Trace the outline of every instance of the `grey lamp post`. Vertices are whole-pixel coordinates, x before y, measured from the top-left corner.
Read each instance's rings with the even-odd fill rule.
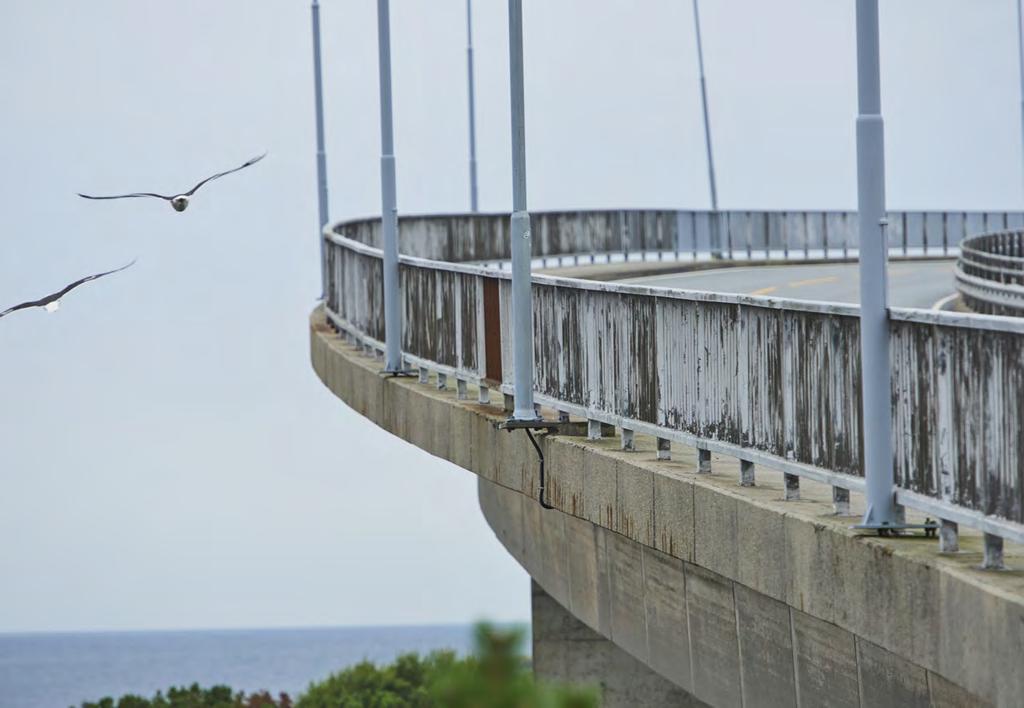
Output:
[[[319,225],[317,236],[320,248],[321,268],[321,297],[326,297],[326,279],[324,253],[325,248],[322,230],[328,222],[328,197],[325,148],[322,91],[319,4],[318,0],[313,0],[311,5],[314,61],[314,76],[317,159]]]
[[[401,321],[398,259],[397,226],[396,179],[393,133],[390,51],[389,0],[378,0],[378,28],[381,140],[382,239],[383,261],[383,285],[385,328],[385,372],[398,373],[402,372],[401,349]]]
[[[698,0],[693,0],[693,8],[701,97],[707,161],[710,194],[712,211],[711,225],[712,231],[712,250],[720,254],[718,204],[716,177],[714,164],[705,76]]]
[[[887,297],[887,250],[885,222],[884,127],[881,113],[878,0],[856,0],[857,65],[859,114],[856,123],[859,229],[860,325],[863,407],[864,463],[867,508],[861,527],[873,529],[899,528],[902,520],[895,502],[892,443],[889,323]]]
[[[1018,40],[1019,78],[1021,85],[1020,93],[1021,103],[1022,136],[1024,136],[1024,15],[1022,15],[1022,0],[1017,0],[1017,18]],[[1021,145],[1024,146],[1024,141]]]
[[[467,33],[467,52],[468,98],[469,150],[470,202],[472,213],[478,212],[477,164],[476,151],[475,104],[473,47],[472,40],[472,0],[466,0]]]
[[[512,299],[511,307],[514,381],[514,410],[512,416],[514,420],[533,420],[537,418],[533,402],[533,346],[531,278],[531,243],[530,218],[527,208],[526,174],[522,0],[509,0],[509,35],[510,61],[513,210],[511,219]]]

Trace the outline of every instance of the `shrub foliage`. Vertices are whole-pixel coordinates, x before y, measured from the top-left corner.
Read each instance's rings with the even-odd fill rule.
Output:
[[[599,703],[596,690],[567,686],[552,686],[534,681],[529,662],[522,654],[523,633],[517,630],[503,631],[482,623],[476,628],[474,654],[461,658],[451,651],[433,652],[424,657],[414,653],[401,655],[393,663],[379,666],[369,661],[364,661],[311,684],[294,704],[286,693],[275,697],[266,692],[246,694],[222,685],[204,689],[195,684],[158,693],[152,698],[130,695],[82,703],[83,708],[596,708]]]

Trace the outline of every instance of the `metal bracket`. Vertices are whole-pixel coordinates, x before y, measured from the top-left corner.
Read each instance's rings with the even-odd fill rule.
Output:
[[[520,429],[533,430],[542,430],[553,431],[565,424],[565,421],[551,420],[546,420],[541,418],[530,420],[523,420],[510,418],[494,425],[499,430],[511,431]]]
[[[939,523],[927,517],[924,522],[920,524],[914,524],[900,523],[892,524],[886,523],[876,524],[870,523],[851,526],[850,528],[857,530],[872,530],[877,532],[877,535],[882,537],[903,535],[903,531],[924,530],[924,537],[929,538],[935,537],[939,529]]]
[[[403,378],[418,377],[418,371],[407,369],[399,369],[401,370],[392,371],[382,370],[378,372],[379,376],[387,378],[397,378],[401,377]]]
[[[519,420],[511,418],[497,424],[495,428],[510,432],[521,429],[525,431],[538,456],[539,466],[539,482],[538,501],[543,508],[549,510],[556,508],[546,501],[546,484],[545,461],[542,449],[535,439],[533,431],[538,430],[544,430],[548,432],[556,432],[563,422],[540,419],[528,420]]]

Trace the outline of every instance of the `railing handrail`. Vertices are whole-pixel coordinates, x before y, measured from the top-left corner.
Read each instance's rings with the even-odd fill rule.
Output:
[[[809,312],[854,317],[859,316],[859,306],[855,304],[693,290],[646,285],[592,280],[534,273],[531,278],[534,283],[599,292],[612,292],[700,302],[743,305],[773,309]],[[1024,319],[1008,316],[903,307],[889,307],[890,315],[893,320],[963,328],[1020,333],[1024,335]],[[482,276],[511,281],[511,273],[484,265],[457,263],[400,254],[399,261],[405,265]],[[327,241],[359,253],[376,258],[382,258],[382,250],[337,233],[336,227],[350,222],[339,222],[324,228],[323,236]],[[451,218],[448,214],[437,218]],[[1019,291],[1024,297],[1024,286]]]
[[[955,273],[958,291],[967,305],[978,312],[1019,316],[1024,315],[1024,230],[1019,228],[980,234],[965,238],[961,245],[961,252]],[[1021,255],[1014,255],[996,251],[1009,249]]]

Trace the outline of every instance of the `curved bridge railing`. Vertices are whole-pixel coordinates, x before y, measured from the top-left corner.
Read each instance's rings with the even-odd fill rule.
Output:
[[[1016,230],[979,235],[966,238],[961,245],[961,252],[956,271],[957,288],[967,306],[979,313],[1024,317],[1024,232]]]
[[[663,443],[674,441],[740,458],[752,480],[754,464],[832,484],[841,495],[864,490],[857,306],[695,292],[536,275],[532,276],[536,401],[567,413],[657,437]],[[898,503],[950,522],[971,526],[1000,537],[1024,541],[1024,319],[891,308],[893,434]],[[512,394],[510,322],[511,283],[506,272],[485,266],[401,255],[402,353],[409,365],[437,373],[439,386],[454,378],[462,396],[468,383],[480,385],[482,401],[493,388]],[[384,333],[381,252],[372,245],[374,229],[368,220],[344,223],[325,231],[326,310],[333,325],[368,348],[382,350]],[[477,257],[498,255],[508,216],[413,217],[399,225],[403,250]],[[558,215],[537,216],[558,224],[558,230],[591,233],[594,242],[617,238]],[[617,211],[581,215],[583,223],[613,225]],[[473,233],[484,245],[470,249],[456,235],[454,244],[439,236]]]
[[[575,263],[653,258],[697,259],[715,254],[731,259],[772,259],[844,258],[855,256],[858,246],[858,213],[847,211],[735,211],[613,210],[542,212],[531,214],[533,254],[541,266],[550,260]],[[399,252],[412,256],[452,262],[496,263],[508,259],[509,214],[403,216],[399,230]],[[887,230],[892,255],[955,255],[960,242],[970,234],[1013,228],[1024,228],[1024,212],[930,212],[890,212]],[[339,234],[367,245],[380,247],[380,218],[376,217],[345,222],[334,227]]]

